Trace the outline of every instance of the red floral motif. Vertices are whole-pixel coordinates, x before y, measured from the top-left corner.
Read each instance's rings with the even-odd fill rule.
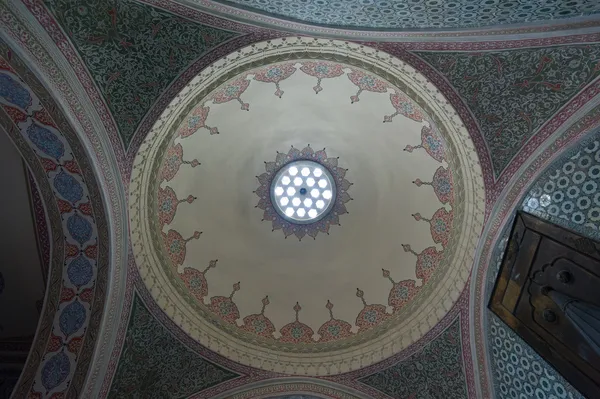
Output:
[[[394,93],[390,94],[390,100],[393,107],[395,108],[396,112],[391,115],[384,116],[384,122],[391,122],[395,116],[402,115],[413,120],[420,123],[423,119],[423,112],[419,106],[410,98],[403,93],[397,91]]]
[[[88,258],[95,259],[97,255],[97,245],[90,245],[84,249],[84,252],[85,254]]]
[[[42,108],[43,109],[33,112],[33,116],[36,120],[42,124],[56,128],[57,128],[46,109]]]
[[[339,339],[346,338],[354,334],[351,331],[352,326],[345,321],[334,318],[332,310],[334,305],[328,300],[326,306],[329,311],[330,315],[330,320],[326,322],[319,328],[318,333],[320,335],[319,342],[328,342],[333,341]]]
[[[190,136],[200,129],[205,128],[209,131],[211,135],[219,133],[218,129],[214,127],[207,126],[205,123],[209,113],[211,107],[200,105],[198,105],[189,113],[187,117],[184,121],[180,126],[177,133],[181,138],[185,138]]]
[[[454,200],[453,183],[452,172],[451,174],[450,170],[440,166],[436,171],[433,178],[433,182],[424,182],[420,179],[416,179],[413,183],[419,187],[423,185],[428,185],[432,186],[436,195],[442,204],[446,204],[448,203],[452,205]]]
[[[427,282],[439,264],[442,258],[443,252],[439,252],[435,247],[429,247],[422,251],[419,255],[417,261],[416,276],[421,279],[425,282]]]
[[[434,247],[429,247],[424,250],[420,253],[417,253],[411,249],[410,245],[402,244],[403,247],[406,252],[410,252],[417,257],[416,272],[417,278],[423,279],[423,285],[427,282],[432,275],[439,264],[441,260],[443,255],[443,251],[439,251]]]
[[[201,164],[195,159],[191,161],[183,161],[183,149],[181,144],[176,144],[168,149],[165,159],[161,169],[161,174],[162,180],[170,181],[174,178],[182,164],[190,164],[193,168]]]
[[[56,170],[59,166],[61,166],[71,173],[76,174],[81,174],[78,166],[76,162],[72,160],[69,160],[63,163],[57,163],[51,160],[46,158],[40,157],[40,161],[46,172],[52,171]]]
[[[432,236],[434,242],[439,243],[445,248],[447,246],[452,226],[453,216],[453,210],[448,211],[444,208],[439,208],[434,214],[431,219],[427,219],[421,216],[420,213],[413,214],[413,217],[418,221],[425,221],[429,223]]]
[[[442,162],[445,158],[445,148],[443,143],[441,139],[438,135],[434,133],[432,128],[428,126],[423,126],[421,132],[421,144],[416,146],[408,145],[405,147],[404,151],[411,152],[416,149],[421,148],[425,149],[428,154],[434,159],[439,162]]]
[[[87,288],[78,293],[74,290],[70,288],[63,287],[61,292],[60,303],[69,302],[77,296],[81,301],[85,302],[90,303],[93,297],[94,291],[92,288]]]
[[[40,161],[45,171],[48,172],[56,170],[57,166],[57,164],[51,160],[46,158],[40,157]]]
[[[217,92],[215,92],[211,98],[214,104],[220,104],[228,102],[235,99],[241,104],[241,109],[248,111],[249,109],[249,104],[242,101],[240,97],[243,92],[249,87],[250,81],[243,77],[229,83],[224,87],[220,88]]]
[[[52,334],[49,340],[47,345],[46,352],[56,352],[62,347],[63,341],[62,343],[62,338],[53,334]]]
[[[189,195],[186,199],[178,200],[176,194],[172,188],[166,185],[165,190],[159,187],[158,198],[158,217],[160,225],[162,226],[170,224],[173,220],[177,210],[178,205],[183,202],[191,203],[197,198],[191,195]]]
[[[253,72],[255,80],[267,83],[274,83],[276,86],[276,91],[274,94],[280,98],[281,98],[284,93],[284,91],[280,89],[279,83],[284,80],[290,77],[296,70],[296,69],[293,63],[287,64],[271,65]]]
[[[386,306],[378,304],[374,304],[368,305],[364,298],[364,292],[357,288],[356,296],[362,300],[364,307],[359,314],[356,319],[355,323],[359,328],[360,332],[361,331],[367,330],[378,325],[382,322],[389,319],[392,316],[386,312]]]
[[[354,95],[350,97],[351,103],[355,103],[359,101],[359,95],[364,91],[369,91],[379,93],[383,93],[387,91],[388,85],[383,81],[373,76],[358,70],[353,70],[348,74],[348,78],[359,88],[358,92]]]
[[[60,214],[69,213],[75,208],[84,214],[90,216],[92,215],[92,208],[89,202],[81,204],[77,206],[73,206],[68,202],[61,199],[57,199],[57,203]]]
[[[211,298],[210,308],[212,311],[214,313],[222,319],[229,323],[234,324],[236,320],[240,317],[239,311],[237,307],[233,301],[233,297],[235,293],[240,289],[240,284],[239,282],[233,285],[233,290],[229,297],[220,296],[216,296]]]
[[[258,314],[254,314],[247,316],[243,319],[243,324],[240,328],[244,330],[255,334],[261,336],[269,338],[273,338],[273,334],[276,330],[273,324],[264,314],[266,306],[270,303],[267,295],[262,301],[262,311]]]
[[[432,184],[434,191],[438,197],[440,201],[444,204],[448,203],[453,204],[454,197],[453,188],[453,183],[452,174],[449,169],[443,167],[439,167],[435,172]]]
[[[75,337],[71,339],[67,345],[67,349],[72,353],[77,354],[84,340],[80,337]]]
[[[420,288],[415,286],[415,280],[404,280],[399,282],[395,282],[391,277],[389,270],[382,269],[384,277],[389,279],[393,286],[388,296],[388,305],[393,307],[395,313],[413,299],[418,292]]]
[[[75,291],[71,288],[67,288],[63,286],[61,291],[60,302],[61,303],[68,302],[72,300],[76,295]]]
[[[15,124],[18,124],[26,121],[27,119],[27,115],[23,112],[16,108],[8,106],[9,105],[2,105],[3,108],[10,118]]]
[[[57,199],[57,205],[60,213],[62,214],[69,213],[71,212],[73,208],[71,204],[67,201],[61,199]]]
[[[187,242],[193,239],[198,239],[202,233],[197,231],[195,231],[192,237],[185,239],[178,232],[174,230],[169,230],[167,234],[162,233],[166,249],[169,256],[174,266],[182,265],[185,260],[186,252],[186,246]]]
[[[86,203],[79,204],[76,208],[85,215],[92,216],[92,207],[90,202],[86,202]]]
[[[91,303],[94,296],[94,292],[92,288],[86,288],[88,289],[84,289],[79,295],[79,299],[84,302]]]
[[[14,73],[14,71],[8,62],[2,57],[0,57],[0,69],[9,71]],[[10,54],[6,54],[9,56],[10,58]]]
[[[341,64],[337,64],[326,62],[320,61],[315,62],[305,62],[300,69],[305,73],[309,75],[317,78],[317,85],[312,88],[317,94],[324,89],[321,86],[322,79],[329,78],[333,78],[338,77],[344,74],[343,67]]]
[[[212,268],[215,268],[218,260],[211,260],[209,265],[204,271],[200,271],[194,268],[185,267],[183,273],[179,274],[179,276],[182,280],[190,292],[196,299],[202,303],[204,299],[208,294],[208,286],[205,274]]]
[[[285,343],[308,343],[313,342],[314,331],[307,325],[299,321],[299,312],[301,308],[298,301],[294,307],[294,311],[296,312],[296,320],[293,322],[286,325],[280,329],[281,336],[279,340]]]
[[[72,258],[78,256],[80,252],[79,251],[79,247],[76,246],[71,244],[67,243],[65,249],[65,254],[67,258]]]
[[[65,161],[64,164],[61,165],[71,173],[76,174],[81,174],[78,164],[73,160],[67,160],[69,161]]]

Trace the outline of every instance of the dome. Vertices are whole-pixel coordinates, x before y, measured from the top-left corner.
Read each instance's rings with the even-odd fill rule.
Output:
[[[360,368],[397,353],[431,330],[453,305],[467,282],[484,216],[483,179],[473,143],[454,109],[426,78],[410,66],[383,52],[349,43],[323,39],[287,38],[264,42],[241,49],[207,67],[184,88],[157,121],[136,155],[130,185],[130,221],[133,250],[142,279],[159,307],[193,339],[235,361],[267,370],[306,375],[327,375]],[[331,202],[318,217],[298,216],[319,177],[309,187],[308,177],[321,168],[333,190],[328,195]],[[278,201],[285,192],[283,177],[292,192],[284,207]],[[311,167],[296,188],[291,169],[297,165],[298,177]],[[316,208],[317,192],[305,212]],[[286,217],[287,205],[296,217]]]

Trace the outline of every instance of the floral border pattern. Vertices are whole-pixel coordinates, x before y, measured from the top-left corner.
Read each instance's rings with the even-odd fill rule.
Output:
[[[28,161],[39,183],[44,178],[52,188],[54,199],[47,204],[59,212],[61,222],[52,228],[64,228],[61,238],[54,239],[52,280],[49,284],[50,291],[47,295],[55,300],[45,307],[33,350],[36,354],[25,367],[24,376],[15,392],[33,397],[52,392],[56,395],[66,395],[70,389],[79,389],[86,375],[95,342],[95,334],[89,334],[88,326],[95,327],[100,321],[105,300],[104,293],[107,276],[107,257],[108,233],[100,196],[93,173],[75,135],[49,95],[15,55],[2,44],[2,55],[0,59],[0,75],[5,84],[0,96],[2,123],[11,137],[23,151],[32,155]],[[53,236],[60,236],[54,231]]]
[[[460,341],[463,370],[468,397],[475,397],[475,391],[469,341],[469,314],[468,287],[464,290],[456,304],[444,318],[427,334],[409,347],[383,361],[355,371],[317,379],[313,378],[291,377],[241,365],[225,358],[199,344],[177,326],[155,303],[139,275],[135,273],[133,280],[136,292],[134,294],[143,300],[151,316],[165,326],[174,337],[206,359],[242,375],[242,377],[228,381],[190,396],[194,399],[214,398],[219,399],[232,399],[269,398],[273,395],[284,394],[312,393],[333,399],[389,399],[389,396],[358,381],[362,378],[394,367],[402,370],[406,361],[417,355],[449,327],[460,319]],[[424,379],[418,382],[428,384],[428,380]],[[421,387],[426,390],[427,384]]]

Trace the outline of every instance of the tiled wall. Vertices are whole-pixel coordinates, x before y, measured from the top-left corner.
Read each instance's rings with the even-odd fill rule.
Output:
[[[282,17],[321,25],[358,27],[376,29],[472,28],[504,24],[543,21],[598,13],[600,8],[596,0],[573,0],[569,1],[549,0],[515,0],[511,1],[493,0],[356,0],[299,0],[295,1],[283,0],[218,0],[224,3],[237,5],[243,8],[270,14],[276,17]]]
[[[582,141],[547,168],[543,173],[531,186],[528,192],[520,203],[519,209],[531,213],[596,240],[600,239],[600,188],[600,133],[594,133]],[[534,398],[541,399],[584,398],[531,348],[497,317],[487,311],[487,339],[490,358],[494,391],[499,399],[512,398],[525,399]],[[502,258],[511,224],[510,222],[503,234],[503,238],[496,247],[492,264],[488,273],[487,292],[489,298]]]

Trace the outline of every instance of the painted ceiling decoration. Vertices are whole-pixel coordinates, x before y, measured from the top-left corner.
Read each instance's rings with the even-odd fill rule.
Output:
[[[345,389],[329,382],[314,379],[306,380],[298,380],[290,381],[287,379],[279,379],[269,384],[262,384],[257,387],[233,393],[229,396],[220,395],[216,398],[247,399],[257,398],[266,399],[360,399],[366,398],[366,396],[352,392],[349,392]]]
[[[558,162],[542,175],[538,179],[535,186],[531,189],[527,198],[523,200],[521,207],[525,211],[544,218],[595,239],[600,238],[600,191],[598,187],[600,180],[600,140],[594,140],[590,139],[563,156],[565,160],[562,165]]]
[[[277,152],[276,161],[265,162],[266,172],[256,177],[261,185],[254,193],[260,198],[256,207],[265,211],[262,220],[272,223],[273,231],[282,229],[285,238],[293,234],[300,240],[307,235],[315,239],[319,232],[329,234],[330,225],[340,225],[338,217],[347,213],[346,203],[353,199],[347,192],[352,184],[344,178],[347,170],[338,166],[338,158],[328,158],[325,148],[315,152],[309,145],[301,150],[293,147],[286,153]],[[311,167],[298,172],[298,168],[294,168],[296,163]],[[306,218],[299,223],[294,218]],[[291,176],[290,169],[295,172]],[[323,62],[321,67],[327,67]]]
[[[136,296],[134,300],[125,342],[109,395],[115,398],[126,398],[136,395],[143,397],[185,397],[240,376],[235,373],[206,360],[172,338],[167,329],[154,319],[142,303],[140,298]],[[139,365],[143,365],[151,373],[139,373]],[[186,372],[182,374],[181,365],[185,365]]]
[[[95,177],[80,143],[63,116],[59,113],[51,96],[28,70],[23,61],[18,58],[2,43],[0,62],[0,78],[2,85],[0,118],[2,126],[19,149],[40,185],[53,226],[52,278],[46,294],[47,302],[32,349],[34,356],[15,391],[18,396],[39,397],[50,394],[66,395],[70,389],[79,390],[86,376],[96,338],[94,330],[100,322],[105,299],[104,294],[107,276],[107,226]]]
[[[367,376],[358,381],[384,393],[391,397],[416,397],[420,395],[430,397],[437,397],[441,391],[447,397],[456,398],[467,397],[467,390],[462,362],[460,339],[461,340],[459,320],[458,318],[433,341],[428,344],[420,353],[412,356],[404,362]],[[423,386],[426,386],[426,391],[423,391]]]
[[[127,176],[130,172],[133,157],[126,155],[134,153],[162,110],[193,76],[208,65],[232,51],[251,43],[285,35],[281,32],[241,24],[183,7],[174,2],[161,0],[113,2],[96,1],[87,3],[81,16],[78,3],[70,8],[70,0],[54,2],[47,6],[35,1],[15,1],[12,8],[0,3],[2,15],[11,39],[21,44],[48,74],[59,89],[63,91],[70,108],[88,132],[101,127],[107,136],[121,175]],[[29,35],[26,20],[32,16],[51,37],[61,54],[72,67],[69,76],[62,74],[60,63],[53,62],[53,57],[35,35]],[[74,97],[82,95],[95,108],[97,121],[83,115],[83,107]],[[76,79],[81,87],[71,87],[70,79]],[[150,24],[138,26],[138,16]],[[113,71],[101,69],[107,65],[115,66]],[[191,47],[187,37],[197,43],[197,47]],[[165,79],[156,81],[156,73]],[[171,47],[161,45],[165,39]],[[123,82],[128,90],[119,89]],[[164,29],[165,24],[176,28]],[[115,109],[111,101],[117,101]],[[120,60],[115,63],[112,56]],[[168,52],[161,55],[158,51]]]
[[[594,133],[563,154],[540,174],[535,181],[528,186],[520,201],[518,208],[591,238],[598,239],[598,224],[600,213],[600,191],[597,187],[600,180],[600,134]],[[559,375],[548,371],[553,369],[519,337],[502,323],[496,316],[490,313],[487,317],[488,350],[491,355],[491,361],[494,389],[502,399],[522,395],[553,395],[557,397],[584,398]],[[512,214],[497,241],[494,249],[492,266],[488,270],[486,278],[486,295],[490,296],[507,242],[512,219]]]
[[[600,46],[596,44],[583,44],[534,49],[503,51],[491,51],[482,53],[432,52],[415,52],[445,76],[472,112],[477,120],[490,155],[494,174],[497,179],[522,146],[528,142],[546,121],[574,96],[600,75]]]
[[[435,325],[430,321],[446,313],[464,285],[469,263],[464,257],[473,251],[483,220],[483,208],[473,205],[483,202],[482,183],[469,137],[452,110],[413,69],[384,53],[368,53],[343,42],[294,38],[257,44],[240,50],[255,61],[246,67],[246,58],[226,57],[217,68],[201,73],[162,117],[175,123],[158,123],[137,155],[130,191],[132,238],[141,274],[154,298],[163,298],[161,308],[180,321],[182,328],[201,343],[218,342],[218,351],[236,361],[291,374],[326,374],[355,369],[354,362],[367,351],[393,354],[403,349]],[[324,240],[285,244],[260,220],[273,214],[246,210],[253,208],[253,180],[265,167],[264,159],[286,143],[294,143],[300,133],[312,146],[280,153],[275,162],[266,163],[267,173],[258,177],[269,185],[269,172],[276,173],[278,164],[297,159],[322,159],[342,189],[338,198],[343,198],[350,185],[344,179],[362,183],[352,188],[359,219],[352,219],[355,212],[345,215],[344,224]],[[310,225],[282,225],[285,234],[316,236]],[[344,63],[321,60],[329,53],[343,55]],[[402,151],[418,142],[425,143],[423,151]],[[276,277],[284,271],[298,270],[291,278]],[[197,159],[197,166],[182,164],[182,159]],[[404,234],[396,227],[408,224],[414,226]],[[332,111],[322,112],[323,104],[336,104]],[[279,355],[277,364],[269,360],[272,350]],[[387,71],[388,80],[381,79],[379,65]],[[343,213],[342,200],[331,216]],[[253,341],[252,349],[244,349],[240,342]],[[258,209],[267,207],[265,190],[257,192],[266,203]],[[211,336],[206,326],[219,326]],[[336,151],[313,151],[326,146]],[[301,361],[293,353],[305,353]],[[360,158],[360,165],[348,163]],[[375,337],[378,344],[368,346]],[[333,355],[343,358],[332,362]],[[376,134],[382,140],[370,140]],[[383,359],[372,356],[370,362]]]
[[[570,144],[579,143],[584,147],[590,143],[585,139],[587,135],[592,140],[598,140],[600,125],[600,107],[596,105],[579,115],[577,119],[559,129],[537,154],[521,166],[518,177],[503,193],[490,216],[482,235],[482,248],[475,263],[475,283],[473,287],[472,297],[475,304],[475,314],[473,318],[475,326],[475,344],[476,362],[490,368],[490,374],[480,373],[478,377],[482,392],[496,392],[500,387],[496,376],[491,374],[500,352],[493,352],[490,331],[498,333],[498,329],[493,330],[481,322],[492,320],[494,315],[487,315],[487,304],[495,276],[498,270],[500,252],[505,247],[502,243],[504,230],[511,225],[512,217],[517,209],[529,202],[529,198],[525,198],[527,191],[546,168],[564,152],[564,158],[575,155],[578,150],[569,150]],[[579,223],[573,223],[563,212],[562,217],[556,218],[544,211],[539,215],[554,222],[593,237],[591,229]],[[524,351],[516,360],[525,363],[534,359],[543,364],[541,359],[531,348],[520,346]],[[565,380],[548,366],[543,369],[544,375],[558,382]],[[568,388],[574,397],[581,397],[574,389]],[[556,169],[547,168],[547,174],[556,173]],[[543,391],[548,391],[547,387],[537,386]],[[556,204],[551,195],[551,202],[546,205]],[[540,380],[534,376],[535,386]],[[505,339],[506,335],[493,340]],[[491,269],[489,265],[496,265]]]
[[[118,127],[123,143],[127,148],[139,123],[159,96],[168,86],[190,63],[220,44],[237,36],[237,33],[202,25],[132,0],[110,2],[99,0],[85,3],[75,0],[53,0],[45,3],[74,45],[105,100]]]
[[[461,365],[462,345],[468,334],[468,327],[462,322],[468,313],[467,308],[455,308],[445,316],[443,320],[412,347],[378,364],[349,373],[323,378],[293,377],[248,367],[229,361],[200,345],[176,326],[173,321],[160,310],[144,286],[140,286],[139,292],[134,292],[127,334],[116,375],[110,388],[110,397],[129,397],[124,392],[141,389],[138,380],[148,375],[138,373],[140,360],[149,365],[160,361],[161,373],[154,374],[147,383],[162,391],[162,397],[185,397],[183,389],[195,392],[188,397],[200,398],[233,399],[267,398],[274,399],[301,397],[328,399],[346,399],[389,398],[389,388],[398,392],[409,391],[413,394],[451,389],[464,397],[466,392],[473,392],[474,387],[468,376],[468,364]],[[384,381],[391,376],[415,376],[408,386],[388,386]],[[180,358],[186,359],[186,364],[198,364],[199,368],[187,367],[182,371]],[[458,303],[467,305],[466,296],[462,295]],[[403,392],[397,396],[393,392],[391,397],[405,397]],[[171,356],[160,356],[164,352]]]
[[[511,156],[492,152],[495,147],[490,140],[497,136],[487,134],[482,128],[489,124],[483,114],[481,120],[469,106],[473,94],[482,95],[478,89],[464,96],[449,80],[442,72],[445,64],[440,66],[440,71],[426,60],[437,54],[444,58],[446,54],[454,54],[458,52],[469,60],[469,65],[465,67],[466,76],[486,65],[490,74],[496,74],[504,69],[485,64],[477,64],[489,54],[502,53],[509,54],[519,48],[524,52],[539,50],[539,47],[553,45],[552,49],[567,49],[575,44],[581,44],[583,48],[590,48],[600,41],[600,36],[596,34],[579,36],[568,36],[544,40],[534,39],[530,40],[498,42],[420,43],[388,43],[376,44],[376,47],[401,58],[420,71],[434,84],[455,107],[469,131],[479,154],[486,187],[493,194],[487,197],[489,207],[493,206],[494,200],[509,182],[524,160],[534,155],[539,146],[566,122],[592,101],[599,92],[600,86],[596,72],[592,73],[593,79],[582,83],[575,97],[562,99],[559,108],[532,133],[529,139],[523,138],[523,143],[516,147],[504,148]],[[584,77],[588,68],[583,66],[588,59],[583,56],[574,59],[572,64],[584,67],[581,71],[576,72],[574,76]],[[548,67],[548,62],[541,63],[539,59],[531,59],[531,64],[527,65],[526,70],[535,71],[541,66]],[[480,88],[485,92],[494,91],[497,84],[503,87],[507,79],[502,79],[490,86]],[[507,103],[502,100],[503,91],[498,90],[490,101],[501,104]],[[524,106],[538,107],[534,95],[530,92],[531,104],[524,100],[520,100]],[[568,77],[564,82],[554,82],[563,87],[569,87],[572,77]],[[521,120],[517,111],[517,115],[511,115],[510,119]],[[504,130],[495,130],[502,133],[498,136],[503,138]],[[497,166],[502,159],[505,166]],[[538,85],[529,85],[528,91]],[[501,110],[505,108],[511,110],[511,106],[504,106]],[[509,117],[501,115],[503,121]],[[475,103],[475,108],[480,107],[479,103]],[[552,91],[549,87],[545,86],[548,92]],[[485,79],[489,76],[478,75]],[[514,90],[508,86],[507,91]],[[513,82],[518,85],[523,82]],[[475,82],[474,89],[479,84]]]
[[[539,0],[534,2],[523,0],[508,2],[493,0],[476,1],[466,0],[445,1],[437,0],[430,0],[423,2],[416,0],[382,1],[366,0],[306,0],[295,3],[280,1],[271,2],[262,0],[219,0],[220,3],[281,18],[324,26],[365,29],[393,30],[479,28],[496,25],[519,24],[590,15],[600,13],[600,7],[596,2],[583,0],[567,2],[548,0]]]
[[[124,1],[10,0],[0,4],[1,25],[0,124],[25,157],[40,195],[39,242],[50,268],[45,304],[33,350],[15,392],[16,397],[126,397],[134,391],[146,396],[207,398],[339,399],[448,397],[501,398],[538,395],[579,398],[580,394],[499,321],[488,315],[486,305],[504,232],[515,209],[524,209],[597,239],[597,148],[600,119],[600,8],[592,1],[437,2],[299,1],[128,0]],[[270,185],[282,167],[298,157],[327,163],[336,187],[333,210],[315,224],[292,224],[273,208]],[[182,359],[191,366],[182,371]]]

